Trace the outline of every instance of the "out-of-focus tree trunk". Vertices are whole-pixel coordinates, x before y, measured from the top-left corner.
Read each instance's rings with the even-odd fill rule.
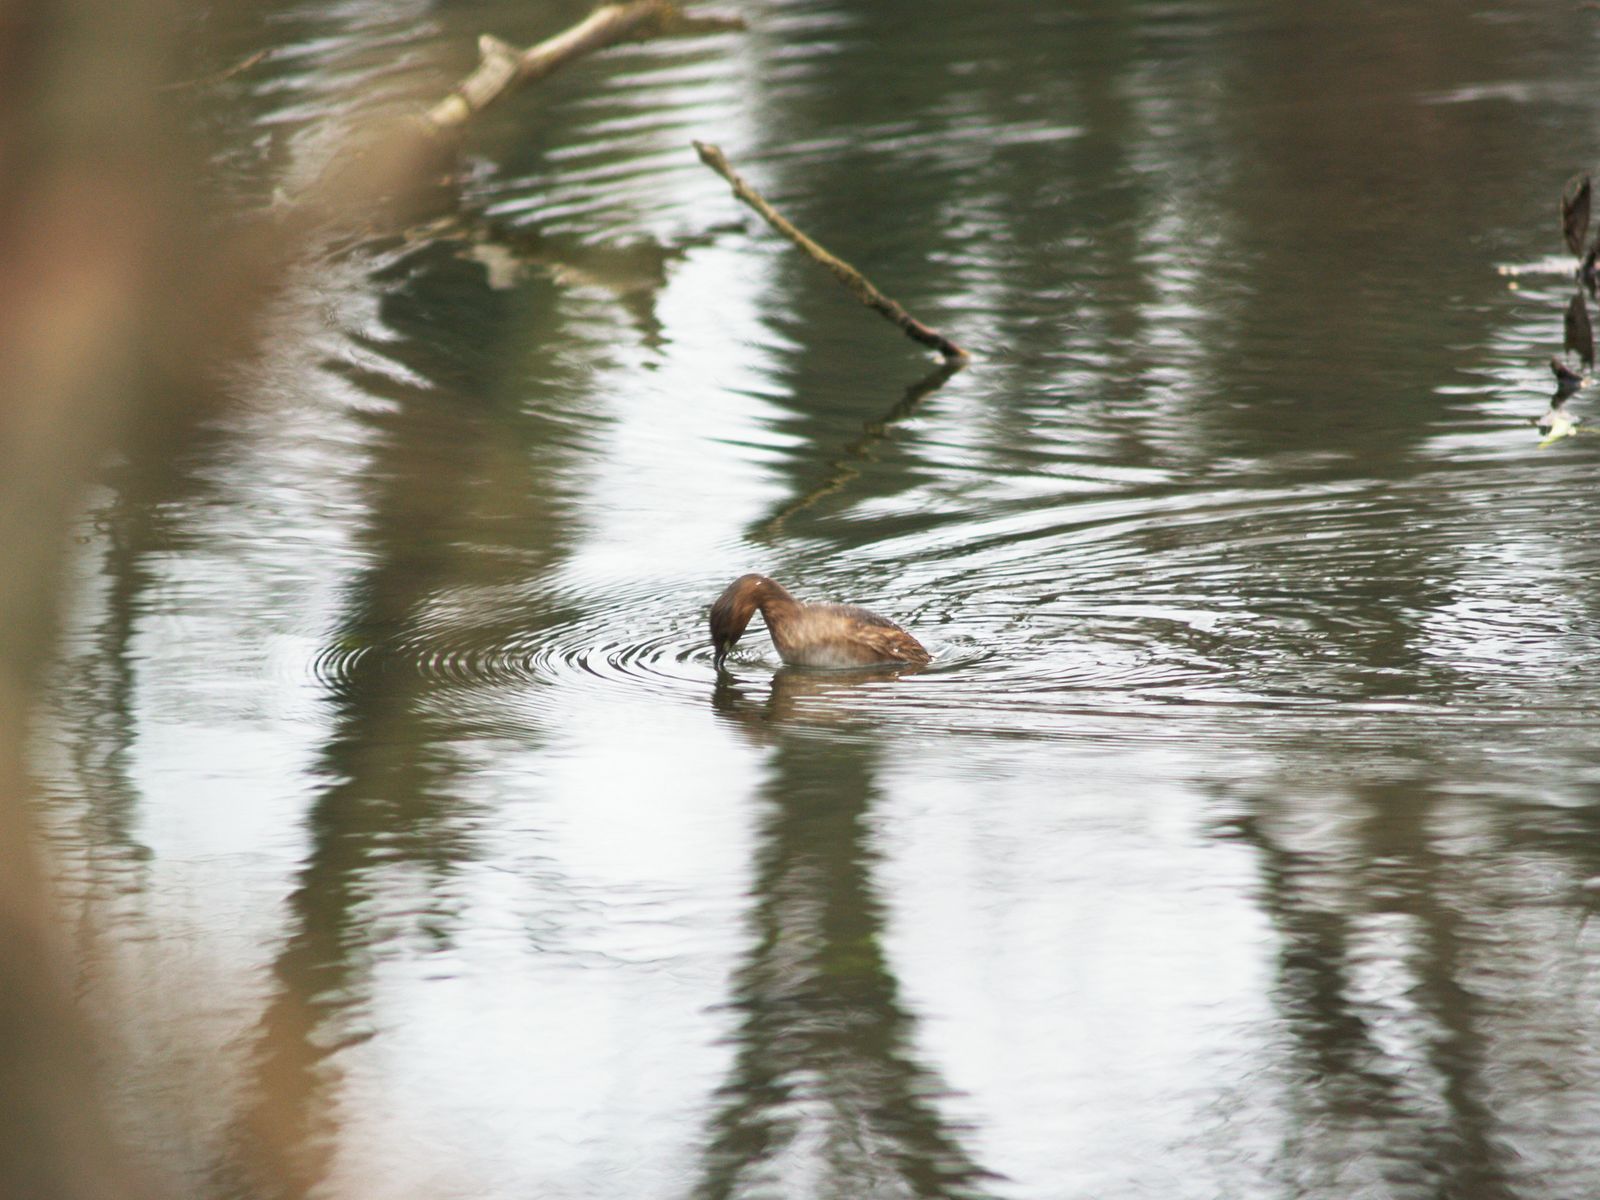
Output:
[[[486,81],[484,65],[430,115],[361,131],[333,161],[356,169],[330,170],[278,218],[229,221],[200,209],[192,183],[201,175],[163,107],[179,103],[169,60],[183,17],[169,0],[0,0],[0,584],[0,1200],[138,1200],[157,1191],[117,1149],[96,1077],[90,1030],[73,996],[66,950],[56,925],[50,878],[33,824],[26,758],[28,720],[54,645],[67,537],[89,475],[116,447],[137,445],[143,460],[177,458],[219,400],[214,367],[246,348],[264,296],[325,222],[400,212],[438,171],[462,125],[504,91],[617,41],[739,28],[734,19],[685,17],[664,0],[607,5],[564,34],[517,53],[511,76]],[[266,1160],[286,1151],[269,1128],[261,1133]],[[502,44],[489,39],[485,59],[498,61]]]
[[[93,1056],[73,996],[29,813],[29,784],[24,759],[27,717],[54,634],[64,542],[85,473],[138,403],[146,306],[160,297],[153,254],[165,216],[167,172],[154,99],[160,64],[159,30],[167,26],[153,4],[138,0],[102,4],[70,1],[0,9],[0,548],[5,556],[0,568],[0,1195],[40,1200],[135,1197],[144,1194],[110,1139],[93,1074]]]
[[[194,348],[248,317],[248,291],[219,308],[220,282],[203,223],[192,219],[182,184],[195,176],[163,121],[161,92],[176,16],[162,0],[39,0],[27,5],[0,5],[0,552],[0,939],[0,1196],[44,1200],[134,1200],[153,1191],[115,1146],[97,1081],[91,1037],[74,996],[48,875],[30,814],[32,800],[25,756],[28,718],[54,643],[68,531],[88,475],[120,441],[134,435],[178,448],[206,407],[205,361]]]

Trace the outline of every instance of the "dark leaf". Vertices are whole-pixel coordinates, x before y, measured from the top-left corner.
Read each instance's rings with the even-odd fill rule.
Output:
[[[1592,328],[1584,295],[1581,290],[1574,294],[1565,312],[1565,350],[1575,354],[1588,367],[1592,368],[1595,361],[1595,348]]]
[[[1563,233],[1569,250],[1576,256],[1582,256],[1590,218],[1591,180],[1587,172],[1570,179],[1564,189],[1561,201],[1561,213]]]
[[[1559,404],[1581,388],[1583,384],[1583,377],[1569,367],[1559,358],[1552,358],[1550,366],[1556,380],[1556,393],[1554,403]]]

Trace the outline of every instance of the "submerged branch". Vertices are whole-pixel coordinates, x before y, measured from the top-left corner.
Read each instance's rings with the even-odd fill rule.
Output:
[[[792,242],[811,258],[825,267],[866,306],[878,312],[897,326],[910,338],[936,350],[948,360],[963,363],[970,358],[969,352],[935,330],[915,319],[898,303],[884,294],[853,266],[827,251],[778,213],[765,198],[734,171],[720,148],[712,144],[695,141],[694,146],[701,160],[730,184],[736,197],[753,209],[777,231]]]

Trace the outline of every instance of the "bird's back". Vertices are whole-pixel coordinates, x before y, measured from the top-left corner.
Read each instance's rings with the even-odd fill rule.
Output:
[[[915,638],[893,622],[869,610],[854,605],[812,604],[802,606],[788,619],[777,623],[770,631],[781,656],[787,664],[819,667],[853,667],[889,663],[924,664],[932,657]]]

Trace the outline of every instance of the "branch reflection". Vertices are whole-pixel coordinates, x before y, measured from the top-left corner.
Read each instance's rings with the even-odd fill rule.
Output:
[[[384,952],[449,943],[457,921],[454,878],[477,857],[471,811],[462,801],[457,746],[470,736],[471,716],[439,698],[439,659],[499,645],[536,622],[474,598],[514,588],[528,573],[552,570],[571,545],[570,506],[562,489],[571,440],[535,437],[540,430],[506,402],[503,364],[482,349],[505,344],[504,328],[524,321],[520,304],[547,300],[541,289],[507,300],[471,281],[460,294],[478,305],[479,321],[452,328],[465,345],[428,319],[427,294],[459,275],[460,266],[448,252],[430,252],[410,266],[420,277],[411,289],[398,288],[383,314],[397,341],[371,344],[405,371],[401,378],[343,363],[330,368],[385,406],[371,415],[373,462],[363,476],[365,523],[360,535],[365,566],[347,587],[344,614],[321,658],[329,727],[317,771],[324,785],[306,817],[309,846],[288,903],[287,935],[271,967],[272,992],[258,1025],[248,1107],[235,1124],[228,1161],[217,1167],[221,1184],[254,1195],[301,1197],[323,1190],[334,1166],[342,1079],[340,1052],[380,1031],[371,1012],[375,966]],[[459,613],[443,623],[432,615],[442,594],[458,598]],[[284,1161],[261,1163],[263,1148]]]
[[[863,432],[840,450],[830,461],[828,474],[822,481],[782,506],[753,528],[752,537],[769,540],[779,533],[787,519],[811,507],[827,497],[842,490],[861,474],[864,463],[869,462],[877,445],[885,439],[895,425],[915,412],[925,398],[938,390],[955,374],[964,368],[965,362],[946,360],[906,389],[898,401],[878,419],[863,423]]]

